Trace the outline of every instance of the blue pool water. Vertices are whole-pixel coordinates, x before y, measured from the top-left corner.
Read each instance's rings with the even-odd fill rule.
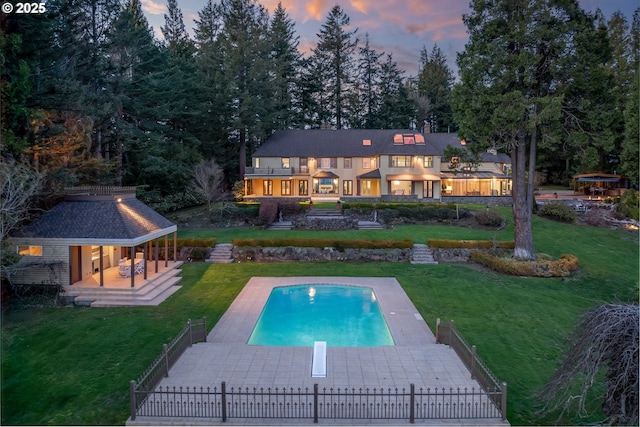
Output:
[[[365,287],[313,284],[307,285],[276,287],[273,289],[249,339],[248,344],[271,346],[313,346],[314,341],[327,341],[327,346],[347,347],[393,346],[394,342],[372,288]]]

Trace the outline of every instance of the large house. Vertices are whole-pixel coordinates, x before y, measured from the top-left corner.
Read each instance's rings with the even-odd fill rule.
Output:
[[[498,197],[511,196],[510,159],[508,155],[491,152],[482,153],[479,166],[473,170],[468,170],[452,161],[442,161],[446,146],[464,149],[466,143],[453,133],[423,133],[413,130],[351,130],[284,130],[276,132],[257,149],[253,155],[251,167],[247,168],[244,176],[246,200],[258,200],[275,197],[302,200],[396,200],[400,201],[441,200],[450,197],[468,197],[473,196]]]

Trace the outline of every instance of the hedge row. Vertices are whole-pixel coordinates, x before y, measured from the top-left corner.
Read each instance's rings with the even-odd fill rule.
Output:
[[[241,247],[282,247],[286,246],[299,247],[314,247],[318,248],[331,247],[340,250],[347,248],[380,249],[413,248],[413,242],[411,239],[395,240],[347,240],[325,239],[304,239],[300,238],[278,239],[235,239],[231,242],[236,246]]]
[[[211,247],[215,246],[216,242],[216,238],[177,238],[177,248],[188,247]],[[170,239],[169,246],[173,247],[173,243]]]
[[[573,255],[567,254],[562,255],[558,260],[519,261],[497,257],[481,251],[474,251],[470,254],[472,260],[501,273],[519,276],[548,277],[563,277],[568,276],[578,268],[579,262],[578,258]]]
[[[456,209],[456,205],[451,203],[446,204],[426,203],[382,203],[360,202],[346,202],[341,204],[343,209],[377,209],[377,210],[406,208],[413,209],[423,209],[427,208],[442,209]]]
[[[428,239],[427,244],[430,248],[451,249],[455,248],[478,249],[488,249],[493,248],[512,249],[516,246],[514,241],[504,241],[482,240],[458,240],[436,239]]]

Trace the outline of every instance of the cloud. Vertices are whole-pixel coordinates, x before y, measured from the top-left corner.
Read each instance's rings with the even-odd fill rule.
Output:
[[[368,2],[365,0],[351,0],[350,3],[353,8],[358,11],[364,14],[367,14],[368,6]]]
[[[308,16],[304,17],[304,22],[310,18],[320,21],[324,18],[325,11],[327,7],[327,0],[312,0],[304,7],[308,14]]]
[[[142,8],[143,11],[152,15],[161,15],[165,13],[166,9],[164,5],[153,0],[141,0]]]

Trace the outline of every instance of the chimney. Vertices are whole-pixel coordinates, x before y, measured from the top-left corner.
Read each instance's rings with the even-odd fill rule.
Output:
[[[431,127],[429,122],[426,122],[424,126],[424,133],[431,133]]]

